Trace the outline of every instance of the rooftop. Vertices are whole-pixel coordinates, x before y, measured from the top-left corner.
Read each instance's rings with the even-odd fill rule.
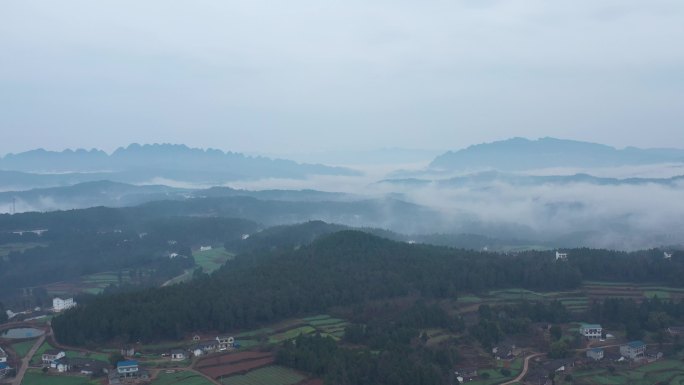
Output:
[[[637,340],[636,341],[632,341],[627,343],[628,346],[632,348],[640,348],[645,346],[645,344],[643,341]]]
[[[581,328],[602,328],[600,324],[594,324],[582,323],[580,327]]]
[[[603,348],[597,347],[598,348],[594,348],[590,349],[590,351],[595,352],[602,352],[603,350]]]
[[[126,361],[119,361],[117,364],[117,368],[123,367],[134,366],[138,366],[138,361],[134,360],[128,360]]]

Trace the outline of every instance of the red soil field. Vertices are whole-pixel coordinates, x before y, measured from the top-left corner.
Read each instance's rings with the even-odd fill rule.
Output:
[[[226,376],[243,373],[255,369],[273,364],[274,360],[273,356],[269,356],[265,358],[248,360],[232,363],[227,363],[217,366],[204,367],[197,369],[206,375],[216,379],[222,376]]]
[[[199,361],[196,366],[198,368],[214,366],[224,365],[230,363],[235,363],[241,361],[259,359],[269,357],[271,357],[271,353],[265,352],[246,351],[246,352],[219,355],[215,355],[204,358]]]

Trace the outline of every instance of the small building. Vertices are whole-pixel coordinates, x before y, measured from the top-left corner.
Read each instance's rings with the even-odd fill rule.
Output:
[[[642,358],[644,358],[646,349],[646,344],[642,341],[638,340],[636,341],[632,341],[626,344],[620,346],[620,354],[624,357],[628,359],[636,360]]]
[[[579,329],[579,333],[583,336],[587,338],[594,339],[600,339],[602,335],[603,330],[601,324],[590,324],[582,323]]]
[[[7,361],[7,357],[8,357],[5,351],[0,347],[0,363],[6,363]]]
[[[171,351],[171,360],[174,361],[182,361],[188,358],[186,352],[183,350],[179,349],[175,349]]]
[[[197,334],[193,336],[192,339],[193,342],[199,342],[201,339],[200,335],[197,335]]]
[[[55,349],[47,349],[42,355],[42,363],[47,366],[52,366],[53,362],[62,358],[66,355],[64,351],[59,350]]]
[[[556,256],[555,260],[558,261],[566,261],[568,256],[568,254],[566,253],[561,253],[557,251],[555,252]]]
[[[684,335],[684,326],[670,326],[672,327],[668,327],[667,331],[670,335],[675,336],[680,335]]]
[[[587,350],[586,355],[587,357],[596,361],[601,361],[604,357],[604,349],[602,348],[595,348]]]
[[[207,251],[212,250],[212,246],[201,246],[200,249],[200,251]]]
[[[73,298],[61,299],[63,298],[57,297],[53,299],[53,311],[56,312],[60,312],[76,306],[77,304],[74,300]]]
[[[664,252],[664,259],[667,259],[668,260],[672,258],[672,253]]]

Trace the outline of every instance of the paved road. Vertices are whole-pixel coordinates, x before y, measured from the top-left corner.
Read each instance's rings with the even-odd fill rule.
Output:
[[[12,382],[9,383],[12,385],[20,385],[22,381],[30,362],[32,358],[36,352],[46,339],[46,334],[42,334],[44,335],[40,336],[33,346],[22,360],[21,362],[21,366],[18,370],[16,376]]]

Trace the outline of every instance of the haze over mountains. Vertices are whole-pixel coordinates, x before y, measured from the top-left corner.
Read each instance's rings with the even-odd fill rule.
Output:
[[[0,212],[44,211],[97,206],[123,207],[170,199],[184,214],[240,217],[272,225],[318,220],[356,227],[370,226],[407,234],[474,234],[482,237],[525,240],[529,244],[553,246],[588,246],[630,249],[684,243],[684,201],[684,149],[618,149],[598,144],[549,138],[534,140],[515,138],[447,152],[411,170],[401,170],[402,166],[416,161],[422,152],[382,150],[366,159],[389,160],[398,166],[381,170],[358,163],[351,168],[248,156],[217,150],[192,149],[182,145],[130,145],[109,155],[99,150],[54,152],[37,150],[0,158],[0,206]],[[408,154],[404,163],[399,156],[403,153]]]

